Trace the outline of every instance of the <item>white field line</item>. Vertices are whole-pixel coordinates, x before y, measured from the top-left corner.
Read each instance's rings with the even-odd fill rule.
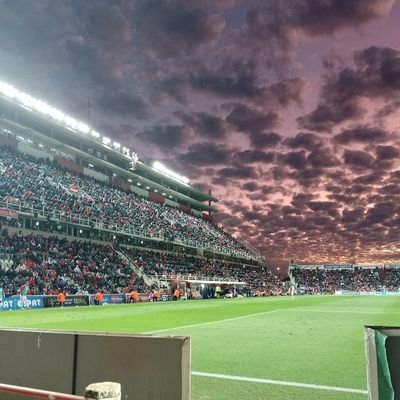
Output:
[[[326,313],[335,313],[358,314],[383,314],[382,312],[374,311],[362,311],[354,310],[356,311],[346,310],[314,310],[310,309],[290,308],[285,309],[281,309],[271,310],[265,312],[250,314],[242,316],[220,320],[212,321],[196,324],[187,325],[176,327],[147,332],[144,334],[154,334],[183,329],[197,327],[205,326],[213,324],[222,323],[239,320],[255,316],[258,316],[275,312],[303,312]],[[400,314],[399,312],[385,312],[383,313],[394,315]]]
[[[260,383],[277,385],[303,388],[324,390],[329,391],[343,392],[366,395],[369,392],[366,390],[349,388],[323,385],[301,383],[285,381],[281,381],[268,379],[254,378],[237,376],[209,373],[200,372],[192,371],[192,375],[212,378],[230,380]]]
[[[219,320],[206,322],[204,323],[194,324],[176,327],[171,327],[171,328],[147,332],[144,334],[153,334],[171,331],[173,330],[186,329],[186,328],[199,327],[218,323],[222,323],[239,320],[251,317],[263,315],[276,312],[281,310],[271,310],[267,311],[258,313],[250,314],[242,316],[231,318]]]

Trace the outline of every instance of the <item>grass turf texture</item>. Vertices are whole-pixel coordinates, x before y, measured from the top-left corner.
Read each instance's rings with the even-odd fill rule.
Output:
[[[400,299],[396,297],[375,297],[363,296],[355,297],[315,296],[316,297],[229,299],[222,300],[134,304],[91,307],[0,312],[0,327],[40,328],[45,329],[140,333],[160,331],[158,335],[192,335],[192,371],[311,384],[358,389],[366,389],[366,380],[363,329],[363,325],[400,325]],[[213,399],[226,400],[234,398],[309,400],[325,399],[332,400],[358,400],[368,398],[363,394],[345,393],[316,389],[219,379],[193,375],[192,380],[192,400],[204,400]]]

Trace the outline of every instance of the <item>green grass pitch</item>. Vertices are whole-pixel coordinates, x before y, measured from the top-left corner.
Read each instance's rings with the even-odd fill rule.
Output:
[[[142,333],[152,332],[159,335],[192,335],[192,400],[270,399],[311,400],[359,400],[367,398],[366,394],[338,391],[334,388],[366,390],[366,380],[363,325],[400,325],[400,297],[342,296],[313,296],[315,297],[226,299],[222,300],[133,304],[75,308],[10,311],[0,313],[0,326],[65,330]],[[329,388],[292,386],[292,383],[323,385]],[[255,378],[279,381],[274,383],[250,381],[246,378]],[[196,375],[196,373],[207,373],[225,375],[221,378]],[[226,376],[235,377],[227,381]]]

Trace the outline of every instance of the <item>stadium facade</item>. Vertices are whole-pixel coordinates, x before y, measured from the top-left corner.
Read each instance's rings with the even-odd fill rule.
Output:
[[[6,83],[0,82],[0,146],[5,146],[38,159],[44,159],[78,175],[89,177],[127,192],[131,192],[140,197],[169,206],[211,222],[213,214],[217,211],[213,204],[219,201],[210,193],[204,193],[190,185],[188,178],[171,171],[159,163],[149,165],[142,161],[135,152],[92,129],[86,124],[81,122],[40,100],[36,99]],[[102,232],[104,240],[117,240],[121,237],[131,236],[136,244],[151,248],[159,248],[158,241],[166,242],[166,238],[153,233],[149,235],[144,232],[135,231],[104,226],[86,218],[77,217],[63,218],[56,211],[48,216],[43,210],[26,207],[21,203],[17,205],[3,199],[0,209],[0,217],[18,219],[25,228],[35,228],[35,223],[39,228],[42,222],[50,219],[56,221],[61,232],[74,236],[89,237],[90,230],[96,229]],[[247,251],[236,253],[212,250],[179,240],[170,240],[168,250],[175,250],[190,248],[192,252],[202,256],[223,257],[232,260],[258,262],[262,261],[261,255],[255,248],[239,239],[233,239],[238,241]],[[80,189],[72,186],[67,189],[73,192]]]

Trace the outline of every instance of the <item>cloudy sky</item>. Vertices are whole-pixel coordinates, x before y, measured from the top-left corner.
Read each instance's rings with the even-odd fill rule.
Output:
[[[0,0],[0,79],[58,107],[139,153],[141,159],[159,159],[171,168],[188,176],[192,183],[205,190],[210,188],[219,199],[217,221],[261,250],[271,265],[285,265],[291,259],[301,262],[400,261],[400,41],[400,3],[392,0],[59,0]]]

